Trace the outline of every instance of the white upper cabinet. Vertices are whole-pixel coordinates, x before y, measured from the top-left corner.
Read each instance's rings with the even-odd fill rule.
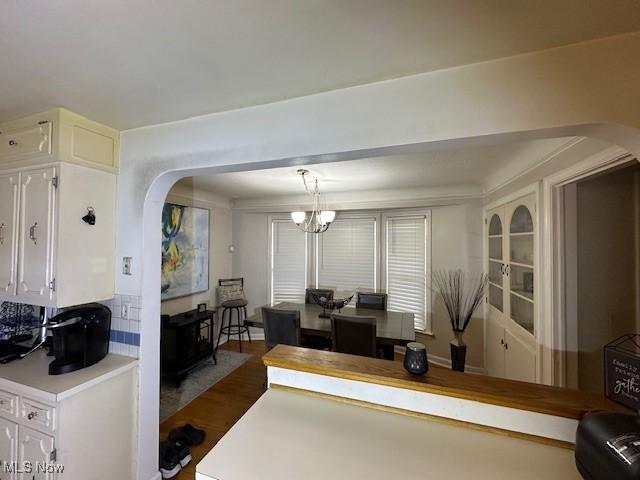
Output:
[[[13,129],[11,124],[6,125],[5,129],[0,129],[0,158],[3,162],[10,161],[16,161],[41,156],[50,155],[52,146],[51,137],[52,123],[47,120],[41,120],[33,124],[29,124],[25,126],[14,126]]]
[[[23,303],[37,304],[43,301],[51,300],[53,291],[52,257],[54,233],[53,226],[55,207],[55,185],[57,181],[55,168],[46,168],[22,172],[20,178],[20,221],[18,275],[18,287],[17,294]]]
[[[57,108],[43,113],[8,122],[0,123],[0,168],[5,169],[40,165],[56,161],[61,161],[116,172],[118,165],[119,135],[118,131],[61,108]]]
[[[0,125],[0,299],[42,306],[63,307],[113,298],[115,286],[115,198],[119,135],[117,131],[63,109],[55,109],[43,113]],[[89,210],[95,212],[96,222],[92,225],[82,220]]]
[[[17,257],[18,247],[17,243],[18,227],[18,208],[19,176],[18,172],[10,174],[0,175],[0,293],[9,296],[15,295],[16,291],[16,277]]]

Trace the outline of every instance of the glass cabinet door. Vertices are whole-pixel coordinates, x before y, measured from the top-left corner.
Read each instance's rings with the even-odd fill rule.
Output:
[[[504,266],[504,258],[503,245],[504,241],[502,220],[499,212],[489,213],[488,244],[488,260],[489,286],[489,301],[490,305],[502,312],[504,311],[503,282]]]
[[[509,296],[510,318],[532,334],[534,333],[534,223],[532,213],[532,206],[533,198],[529,197],[520,202],[516,202],[512,211],[509,223],[509,263],[507,270],[509,285]]]

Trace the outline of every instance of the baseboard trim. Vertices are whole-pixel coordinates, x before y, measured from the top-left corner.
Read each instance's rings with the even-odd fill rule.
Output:
[[[148,480],[162,480],[162,476],[160,472],[158,472]]]
[[[436,365],[447,368],[451,368],[451,360],[447,358],[428,353],[428,361]],[[486,375],[486,369],[484,368],[467,364],[465,367],[465,372],[470,373],[482,375]],[[394,348],[394,352],[404,356],[405,351],[404,347],[397,346]]]
[[[251,340],[264,341],[264,334],[265,333],[262,332],[258,333],[251,333]],[[227,343],[227,339],[226,335],[224,335],[219,344],[219,346],[223,345]],[[242,340],[247,342],[249,341],[248,337],[246,333],[245,332],[242,336]],[[237,335],[232,335],[230,339],[231,340],[236,340],[237,342],[238,337]]]

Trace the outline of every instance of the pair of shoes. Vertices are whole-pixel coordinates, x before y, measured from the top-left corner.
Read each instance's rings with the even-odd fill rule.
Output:
[[[175,477],[192,459],[189,448],[185,445],[178,442],[168,441],[160,442],[159,449],[159,465],[163,480]]]
[[[178,442],[185,445],[190,446],[197,445],[201,444],[204,440],[206,434],[204,430],[198,429],[194,427],[190,424],[186,424],[181,427],[172,430],[168,435],[168,439],[174,442]]]

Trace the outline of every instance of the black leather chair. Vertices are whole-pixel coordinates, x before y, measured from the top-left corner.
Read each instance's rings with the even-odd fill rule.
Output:
[[[333,351],[335,352],[351,354],[370,357],[376,357],[376,317],[370,317],[338,314],[331,315]]]
[[[378,293],[358,292],[356,300],[356,308],[363,308],[379,310],[387,310],[387,293]]]
[[[269,350],[278,344],[300,346],[301,342],[300,317],[300,312],[296,310],[285,310],[266,307],[262,307],[262,318],[264,330],[265,344]]]
[[[221,320],[220,322],[221,326],[216,345],[216,352],[220,342],[221,336],[226,333],[229,342],[231,335],[238,335],[240,353],[242,350],[242,335],[246,332],[250,344],[251,338],[249,328],[244,322],[247,317],[247,312],[246,307],[248,303],[244,297],[238,299],[228,300],[223,302],[219,305],[222,309]],[[229,279],[219,279],[219,286],[226,286],[239,285],[243,290],[244,286],[244,282],[243,278],[231,278]],[[235,312],[236,325],[233,325],[234,312]],[[225,326],[225,317],[228,317],[227,323]]]
[[[329,300],[332,300],[334,295],[334,291],[330,289],[314,288],[306,288],[305,295],[305,304],[317,304],[316,300],[312,294],[314,294],[318,297],[325,297]]]

